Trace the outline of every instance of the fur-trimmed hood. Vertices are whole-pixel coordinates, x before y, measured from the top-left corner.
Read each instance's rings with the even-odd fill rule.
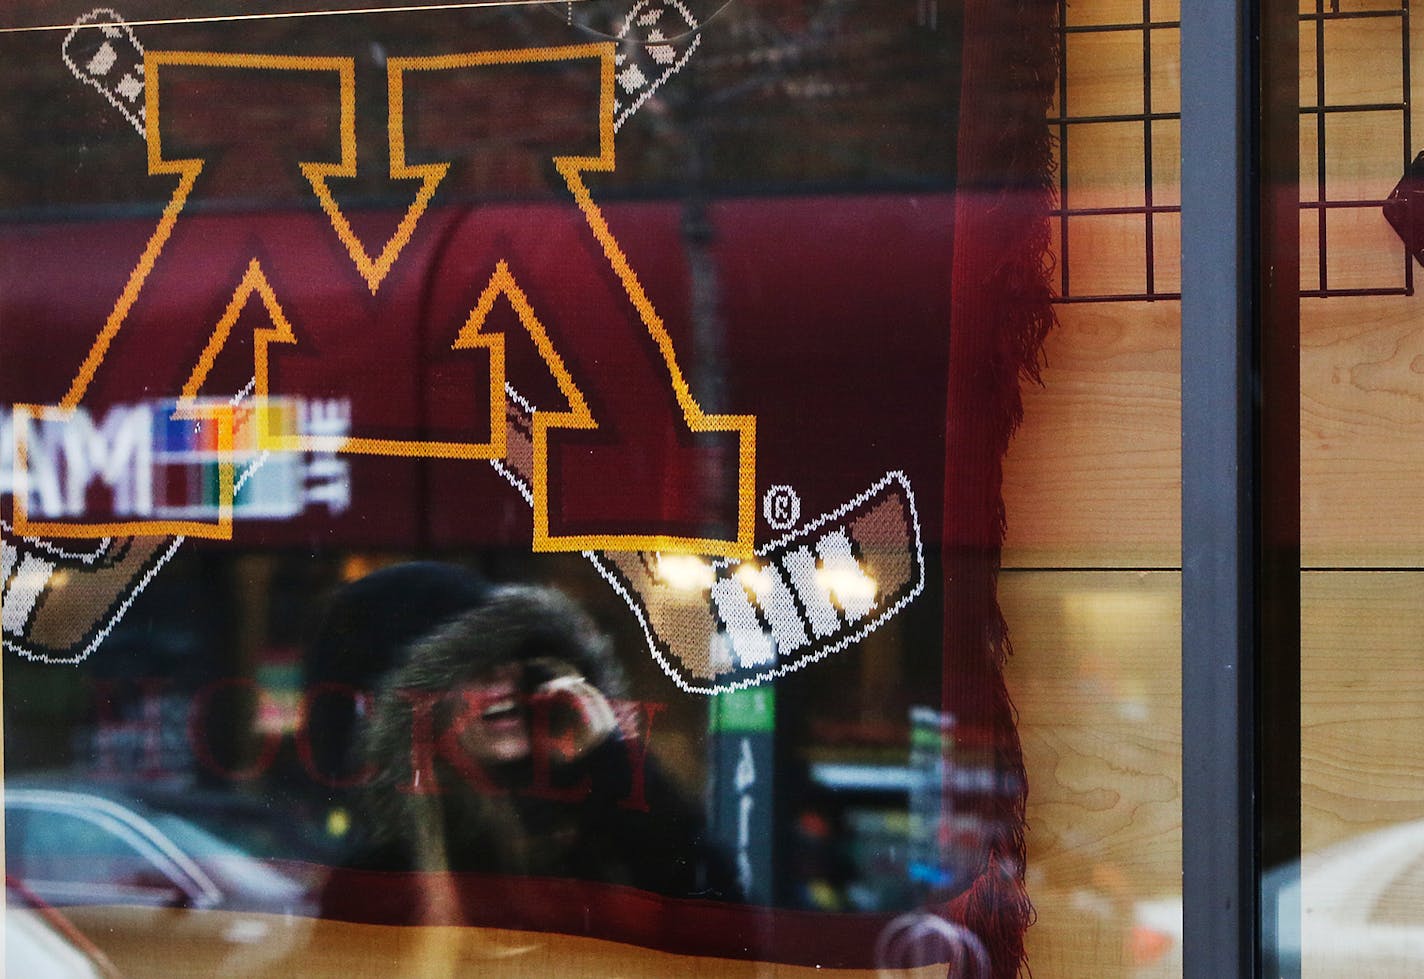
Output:
[[[382,694],[398,690],[440,692],[453,689],[506,663],[552,658],[571,664],[600,691],[612,699],[624,695],[623,673],[611,654],[610,644],[583,610],[561,592],[545,587],[523,585],[497,587],[478,608],[465,612],[410,647],[402,667],[390,674]]]

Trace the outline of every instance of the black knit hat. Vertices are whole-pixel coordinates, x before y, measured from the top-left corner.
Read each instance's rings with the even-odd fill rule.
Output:
[[[414,562],[384,568],[342,587],[331,598],[305,662],[305,683],[308,691],[322,684],[343,684],[373,694],[383,678],[403,663],[410,646],[461,614],[481,606],[491,591],[488,581],[473,571],[457,565],[435,562]],[[307,720],[307,733],[316,769],[331,780],[342,780],[355,771],[357,710],[350,696],[314,697]]]
[[[571,665],[607,696],[618,698],[625,693],[624,677],[607,640],[584,611],[563,593],[548,587],[520,585],[496,587],[479,606],[461,614],[413,645],[405,663],[391,674],[390,685],[405,689],[448,690],[506,663],[549,659]]]

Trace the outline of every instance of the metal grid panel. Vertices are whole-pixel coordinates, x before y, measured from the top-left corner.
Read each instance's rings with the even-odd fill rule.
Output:
[[[1321,297],[1344,295],[1408,295],[1413,293],[1413,267],[1407,250],[1400,243],[1397,273],[1385,279],[1347,284],[1333,283],[1330,257],[1331,225],[1344,219],[1347,211],[1366,209],[1380,211],[1390,187],[1378,186],[1379,196],[1369,195],[1361,185],[1338,187],[1331,178],[1333,154],[1328,151],[1351,137],[1350,124],[1367,119],[1373,122],[1380,116],[1397,117],[1402,138],[1398,171],[1401,175],[1411,161],[1410,24],[1408,0],[1399,0],[1398,6],[1381,5],[1381,9],[1342,9],[1341,0],[1315,0],[1315,10],[1301,13],[1303,47],[1313,40],[1315,85],[1313,93],[1302,93],[1301,119],[1304,126],[1314,125],[1314,187],[1302,186],[1302,216],[1316,226],[1316,255],[1302,254],[1303,279],[1308,265],[1313,265],[1312,273],[1317,277],[1315,287],[1302,289],[1302,296]],[[1398,51],[1379,50],[1380,59],[1399,58],[1400,77],[1399,100],[1365,101],[1344,100],[1331,91],[1328,62],[1331,49],[1352,30],[1358,31],[1374,23],[1385,27],[1388,34],[1398,34]]]
[[[1162,142],[1181,130],[1177,80],[1154,70],[1154,51],[1179,42],[1180,20],[1153,17],[1153,0],[1142,0],[1139,20],[1081,24],[1071,18],[1067,0],[1059,0],[1059,27],[1063,40],[1057,112],[1047,121],[1057,134],[1059,206],[1054,210],[1058,293],[1061,302],[1180,299],[1176,250],[1158,247],[1162,236],[1173,236],[1180,225],[1180,201],[1153,179]],[[1406,248],[1392,239],[1372,245],[1376,252],[1388,247],[1391,258],[1363,263],[1371,269],[1392,271],[1371,277],[1343,276],[1331,265],[1331,232],[1347,225],[1351,214],[1380,209],[1392,183],[1412,159],[1409,0],[1363,4],[1339,0],[1306,0],[1301,15],[1302,45],[1313,46],[1314,90],[1301,92],[1302,126],[1314,136],[1302,147],[1303,163],[1313,164],[1314,175],[1302,181],[1302,224],[1314,232],[1302,241],[1303,297],[1413,294],[1413,269]],[[1369,54],[1399,68],[1398,97],[1380,100],[1341,98],[1330,78],[1331,51],[1373,25],[1386,25],[1389,38],[1397,38],[1397,51],[1371,46]],[[1141,103],[1119,112],[1069,82],[1077,59],[1097,59],[1105,40],[1124,52],[1128,43],[1140,51]],[[1399,165],[1388,183],[1333,180],[1339,150],[1352,143],[1360,125],[1381,126],[1381,114],[1401,133],[1397,156],[1390,146],[1380,150]],[[1118,188],[1116,201],[1103,201],[1087,189],[1077,160],[1087,146],[1095,157],[1141,156],[1141,188]],[[1101,257],[1116,269],[1111,276],[1095,275],[1078,231],[1095,223],[1110,227],[1116,246]]]

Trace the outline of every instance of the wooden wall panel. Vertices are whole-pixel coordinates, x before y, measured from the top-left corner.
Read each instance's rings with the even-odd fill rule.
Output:
[[[1084,0],[1084,2],[1070,2],[1067,7],[1067,21],[1070,26],[1125,24],[1141,23],[1143,16],[1144,5],[1143,0]],[[1178,19],[1180,9],[1179,0],[1150,0],[1151,17],[1155,21],[1165,21]]]
[[[1012,627],[1015,649],[1008,671],[1009,688],[1019,710],[1029,789],[1028,880],[1040,916],[1029,934],[1030,963],[1037,977],[1125,976],[1134,961],[1130,930],[1142,904],[1179,897],[1181,864],[1180,574],[1171,572],[1007,572],[1001,578],[1000,599]]]
[[[1008,520],[1004,566],[1020,568],[1155,568],[1180,566],[1180,304],[1175,302],[1060,305],[1060,328],[1049,338],[1043,386],[1025,388],[1025,421],[1010,447],[1005,469],[1005,502]]]
[[[1302,504],[1303,564],[1308,567],[1424,567],[1424,496],[1419,489],[1424,476],[1424,301],[1416,295],[1307,299],[1302,302]],[[1417,147],[1404,145],[1404,115],[1398,111],[1326,114],[1325,185],[1331,199],[1379,200],[1388,196]],[[1398,102],[1403,96],[1403,60],[1398,18],[1330,21],[1324,27],[1325,101],[1331,105]],[[1330,287],[1404,286],[1403,248],[1377,206],[1329,210],[1324,227],[1325,267]],[[1316,120],[1302,116],[1302,199],[1317,200]],[[1320,263],[1312,260],[1321,231],[1317,211],[1302,214],[1302,274],[1307,287],[1317,287]],[[1316,101],[1315,57],[1317,42],[1313,27],[1302,34],[1302,100]],[[1398,2],[1356,0],[1340,8],[1345,11],[1398,9]],[[1410,76],[1416,106],[1424,96],[1417,59]],[[1411,48],[1424,51],[1424,34],[1417,23],[1412,27]]]
[[[1302,698],[1304,849],[1309,852],[1391,824],[1424,819],[1424,760],[1417,749],[1424,737],[1424,608],[1424,572],[1373,572],[1311,572],[1303,575],[1303,665]]]
[[[1303,560],[1306,567],[1418,567],[1424,564],[1424,301],[1417,297],[1308,300],[1302,310],[1302,508]]]
[[[1424,947],[1416,940],[1397,941],[1392,937],[1415,934],[1424,918],[1424,889],[1419,872],[1424,826],[1424,765],[1418,751],[1424,728],[1424,571],[1309,572],[1303,576],[1302,750],[1304,962],[1306,979],[1414,979],[1424,968]]]
[[[1044,388],[1027,391],[1025,426],[1009,452],[1005,489],[1010,524],[1005,563],[1019,567],[1165,567],[1179,563],[1179,303],[1060,304],[1060,328],[1050,341]],[[1424,472],[1424,299],[1412,296],[1306,298],[1302,304],[1302,434],[1304,563],[1308,567],[1424,566],[1424,519],[1417,518]],[[1378,200],[1386,197],[1404,170],[1403,119],[1399,112],[1333,112],[1326,116],[1325,190],[1329,200]],[[1344,20],[1326,25],[1326,103],[1397,102],[1403,95],[1398,21]],[[1073,207],[1129,206],[1142,200],[1143,162],[1140,127],[1127,122],[1070,126],[1068,188]],[[1325,218],[1325,272],[1331,289],[1403,287],[1403,249],[1377,206],[1330,209]],[[1144,242],[1141,217],[1112,215],[1070,219],[1068,262],[1075,293],[1126,291],[1142,287]],[[1097,60],[1074,39],[1069,59],[1069,113],[1105,106],[1119,112],[1140,108],[1141,77],[1131,78],[1126,42],[1107,44]],[[1152,151],[1155,204],[1177,203],[1178,136],[1174,123],[1155,124]],[[1179,220],[1159,214],[1154,239],[1158,290],[1179,288]],[[1305,210],[1301,218],[1303,287],[1319,288],[1321,223],[1317,210]],[[1174,64],[1161,42],[1153,45],[1154,109],[1175,108]],[[1317,201],[1316,116],[1302,116],[1302,200]],[[1131,6],[1104,2],[1070,5],[1070,22],[1099,24],[1132,21]],[[1313,103],[1316,96],[1313,28],[1302,35],[1302,98]],[[1414,100],[1424,100],[1424,72],[1413,71]],[[1424,34],[1416,27],[1412,44],[1424,48]]]
[[[1018,709],[1028,782],[1028,884],[1039,915],[1028,936],[1029,963],[1036,977],[1128,977],[1154,956],[1152,976],[1181,974],[1170,940],[1154,948],[1135,940],[1134,929],[1144,908],[1154,905],[1171,917],[1181,889],[1180,512],[1180,302],[1059,303],[1059,327],[1048,340],[1042,386],[1025,388],[1025,419],[1005,459],[1004,492],[1008,525],[999,595],[1015,647],[1007,678]],[[1071,124],[1066,137],[1066,199],[1071,208],[1142,208],[1149,162],[1153,204],[1179,204],[1179,125],[1155,121],[1149,147],[1141,121]],[[1161,293],[1180,289],[1180,220],[1175,214],[1155,214],[1150,233],[1143,214],[1069,215],[1066,234],[1054,223],[1054,262],[1067,262],[1073,295],[1139,293],[1148,289],[1148,234],[1154,288]],[[1143,34],[1071,35],[1067,59],[1067,115],[1141,113],[1144,107]],[[1151,41],[1152,110],[1177,110],[1177,31],[1153,31]],[[1068,6],[1069,25],[1141,23],[1142,0],[1098,0]],[[1154,21],[1176,19],[1176,4],[1152,3]]]

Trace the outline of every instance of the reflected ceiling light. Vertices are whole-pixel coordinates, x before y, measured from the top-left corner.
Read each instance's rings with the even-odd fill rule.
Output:
[[[772,586],[772,581],[770,573],[754,561],[746,561],[739,565],[736,572],[736,576],[740,583],[760,600],[769,594]]]
[[[843,608],[858,607],[865,607],[873,603],[878,590],[878,583],[874,578],[867,575],[857,567],[838,565],[820,568],[816,573],[817,583],[832,595],[837,604]]]
[[[687,591],[703,591],[711,588],[715,578],[713,569],[706,561],[696,555],[686,554],[659,554],[656,561],[656,573],[662,582],[675,589]]]

